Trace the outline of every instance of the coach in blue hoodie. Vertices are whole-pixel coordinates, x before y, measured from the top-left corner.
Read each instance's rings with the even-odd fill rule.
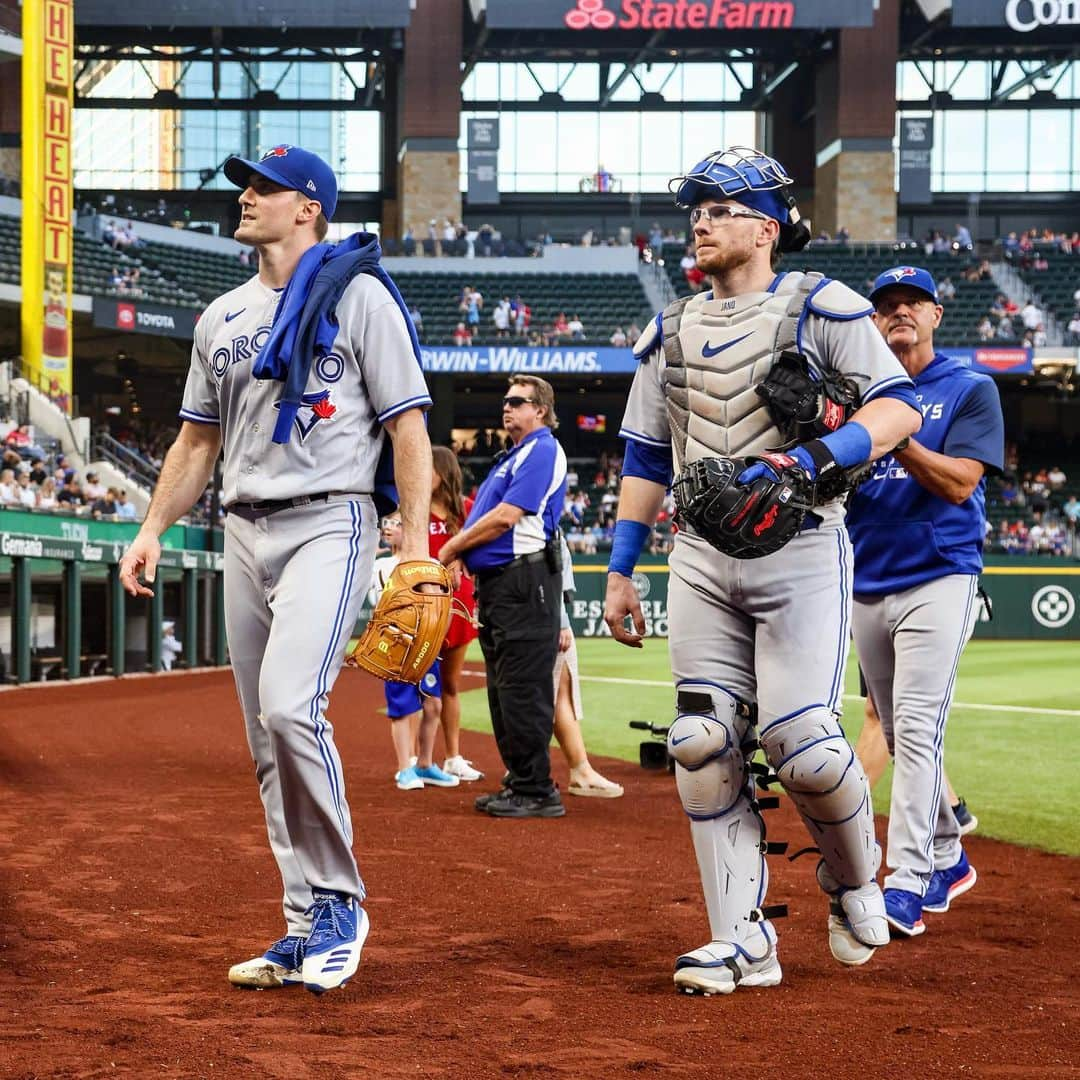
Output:
[[[935,351],[932,337],[944,314],[932,275],[922,267],[898,266],[878,275],[870,296],[879,330],[913,381],[924,419],[920,432],[877,463],[870,476],[852,495],[847,522],[854,549],[855,572],[853,629],[859,662],[895,763],[890,811],[884,889],[887,917],[895,935],[910,937],[925,931],[922,912],[947,912],[951,900],[974,885],[977,876],[961,847],[960,828],[952,811],[943,774],[944,733],[960,656],[975,626],[985,526],[985,474],[1003,469],[1004,427],[998,392],[992,380]]]

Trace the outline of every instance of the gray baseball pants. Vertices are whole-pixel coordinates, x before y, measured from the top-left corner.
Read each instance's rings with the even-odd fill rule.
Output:
[[[961,855],[960,835],[943,779],[944,734],[961,654],[971,636],[978,612],[976,575],[950,575],[883,597],[859,596],[855,598],[853,626],[858,659],[881,722],[894,764],[886,862],[891,871],[883,885],[924,896],[932,871],[953,866]]]
[[[265,512],[236,510],[227,517],[225,536],[225,615],[230,656],[264,808],[270,844],[283,880],[285,917],[289,933],[306,936],[310,928],[309,908],[313,889],[336,891],[363,899],[364,889],[352,851],[352,822],[345,796],[342,767],[325,710],[370,580],[378,534],[377,517],[370,497],[342,495],[301,507]]]

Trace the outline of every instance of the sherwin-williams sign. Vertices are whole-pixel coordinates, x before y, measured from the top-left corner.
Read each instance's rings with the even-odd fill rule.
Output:
[[[953,0],[952,20],[953,26],[1005,26],[1022,34],[1045,28],[1055,28],[1062,29],[1080,26],[1080,0]]]
[[[560,28],[595,31],[643,30],[696,30],[709,29],[722,31],[808,29],[836,27],[869,27],[873,24],[874,0],[712,0],[488,0],[486,20],[490,28]]]

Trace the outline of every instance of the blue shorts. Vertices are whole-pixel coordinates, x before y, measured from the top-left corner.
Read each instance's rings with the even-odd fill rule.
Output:
[[[432,697],[441,698],[441,678],[440,663],[437,659],[429,671],[423,678],[419,686],[402,682],[389,681],[384,684],[388,716],[392,719],[404,717],[421,710],[423,697]]]

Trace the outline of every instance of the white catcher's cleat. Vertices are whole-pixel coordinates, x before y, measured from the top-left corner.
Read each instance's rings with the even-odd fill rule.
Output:
[[[681,992],[709,996],[715,994],[730,994],[738,987],[765,987],[778,985],[783,977],[775,945],[770,945],[767,953],[758,960],[751,956],[739,945],[725,941],[712,941],[707,945],[678,957],[673,983]]]
[[[830,951],[836,960],[847,966],[859,966],[866,963],[878,948],[887,944],[890,940],[883,895],[876,882],[856,889],[849,889],[831,897],[828,924]]]
[[[305,938],[293,935],[288,935],[269,947],[265,953],[248,961],[234,965],[229,969],[228,978],[232,985],[248,989],[275,989],[293,985],[299,985],[303,983],[302,968],[304,954]]]

